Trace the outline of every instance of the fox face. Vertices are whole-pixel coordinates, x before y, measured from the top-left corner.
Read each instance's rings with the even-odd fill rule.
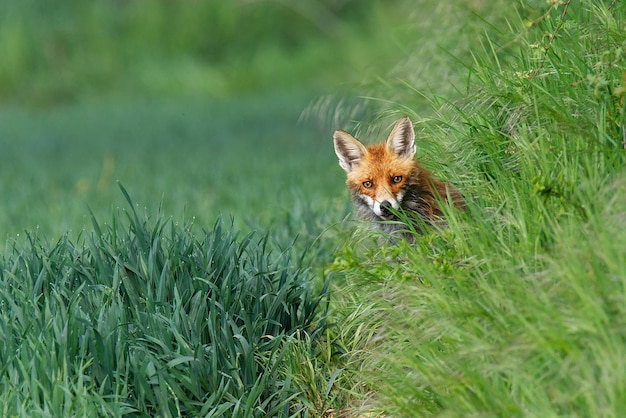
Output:
[[[405,196],[407,187],[417,174],[417,168],[414,161],[416,148],[413,128],[410,119],[406,117],[399,120],[394,127],[386,142],[366,147],[354,137],[345,131],[337,130],[333,135],[335,151],[339,160],[339,164],[347,174],[347,184],[354,197],[360,199],[380,220],[387,220],[393,218],[390,208],[399,209]]]
[[[401,210],[411,215],[411,219],[419,217],[428,224],[441,223],[442,212],[438,203],[450,200],[458,207],[463,209],[465,205],[463,197],[454,187],[446,183],[433,179],[431,174],[417,163],[414,158],[416,152],[415,135],[411,121],[408,117],[403,117],[396,122],[387,140],[382,143],[366,146],[347,132],[340,130],[335,131],[333,137],[334,147],[340,166],[347,174],[347,185],[358,210],[365,218],[376,221],[398,220],[394,212]],[[388,232],[394,232],[403,229],[401,226],[388,225],[381,227]]]

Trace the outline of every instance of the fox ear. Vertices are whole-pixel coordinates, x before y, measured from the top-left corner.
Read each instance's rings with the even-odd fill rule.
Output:
[[[334,146],[336,154],[339,160],[339,165],[348,173],[353,169],[355,164],[364,156],[367,151],[363,144],[347,132],[340,130],[336,130],[333,135]]]
[[[413,158],[416,152],[415,139],[415,134],[411,120],[405,116],[396,122],[387,141],[387,147],[397,155],[408,158]]]

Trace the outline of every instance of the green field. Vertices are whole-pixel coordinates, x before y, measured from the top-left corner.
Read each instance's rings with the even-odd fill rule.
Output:
[[[234,217],[238,224],[255,223],[262,225],[284,218],[299,202],[311,209],[321,210],[330,207],[337,212],[334,221],[342,219],[344,205],[338,201],[342,194],[342,183],[337,181],[334,158],[328,151],[328,133],[311,123],[298,123],[299,116],[312,98],[309,94],[298,92],[219,101],[210,99],[139,100],[65,105],[49,109],[32,109],[7,105],[0,116],[0,135],[3,139],[1,165],[3,195],[12,197],[3,202],[0,231],[4,238],[13,237],[25,230],[39,230],[41,234],[53,239],[67,231],[79,232],[90,225],[88,207],[105,221],[124,202],[116,182],[125,185],[138,205],[154,214],[158,208],[181,223],[194,218],[198,224],[208,228],[220,214]]]
[[[29,1],[0,5],[0,238],[0,395],[0,416],[208,416],[212,417],[619,416],[626,407],[626,311],[626,179],[624,172],[626,133],[626,7],[618,1],[355,1],[257,2],[71,1],[55,8]],[[452,181],[468,198],[468,213],[448,212],[449,226],[417,237],[415,244],[391,243],[352,219],[343,175],[332,149],[331,134],[338,127],[368,141],[376,141],[404,114],[416,123],[419,159],[439,177]]]

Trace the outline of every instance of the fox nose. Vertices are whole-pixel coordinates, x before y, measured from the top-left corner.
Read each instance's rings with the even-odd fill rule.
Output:
[[[380,203],[380,207],[381,211],[384,215],[389,215],[391,214],[390,209],[392,208],[392,204],[388,201],[384,201]]]

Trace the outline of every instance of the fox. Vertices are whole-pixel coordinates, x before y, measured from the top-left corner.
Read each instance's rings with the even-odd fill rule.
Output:
[[[465,210],[466,204],[464,196],[452,185],[437,179],[415,159],[416,149],[414,127],[408,116],[397,119],[386,142],[366,146],[348,132],[341,130],[336,130],[333,135],[334,149],[341,167],[347,175],[346,183],[358,215],[363,219],[373,223],[386,234],[395,237],[399,235],[410,241],[414,241],[414,235],[408,231],[415,230],[419,235],[424,233],[423,226],[446,226],[441,204],[452,204],[460,210]],[[399,218],[400,212],[406,215]],[[411,225],[406,224],[407,219]]]

